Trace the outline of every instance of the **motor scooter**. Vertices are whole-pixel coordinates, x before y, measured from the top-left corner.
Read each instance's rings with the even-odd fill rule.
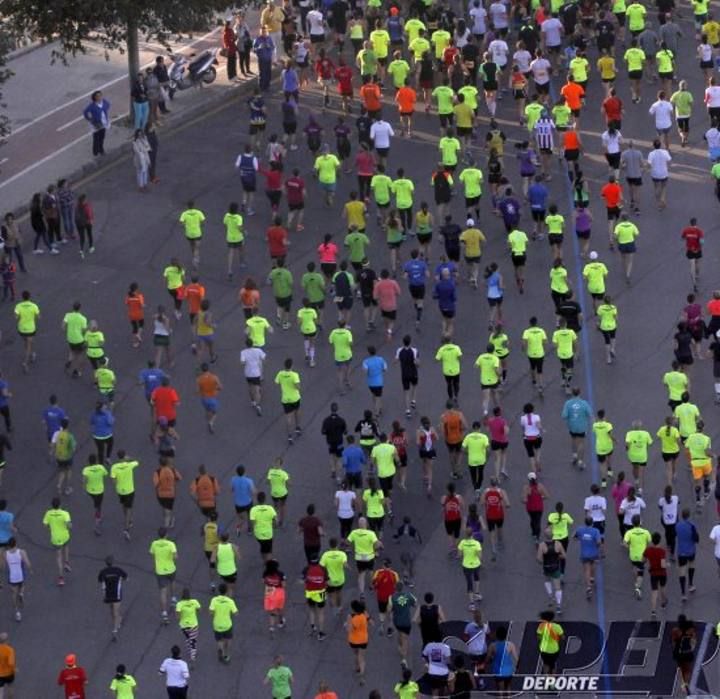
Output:
[[[217,49],[203,51],[199,56],[192,54],[188,57],[182,54],[170,54],[172,64],[168,73],[170,80],[170,89],[184,90],[194,86],[200,86],[204,84],[211,84],[217,78],[217,72],[215,67],[218,63],[217,56]]]

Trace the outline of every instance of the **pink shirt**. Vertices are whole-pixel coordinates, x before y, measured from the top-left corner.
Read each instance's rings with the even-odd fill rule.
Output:
[[[375,285],[373,291],[373,298],[377,300],[381,311],[393,311],[397,310],[397,299],[401,292],[399,285],[394,279],[380,279]]]
[[[505,433],[505,429],[507,425],[505,418],[501,416],[489,418],[487,422],[491,440],[500,443],[507,443],[508,439]]]
[[[616,512],[619,513],[621,503],[625,499],[630,488],[632,484],[626,480],[619,484],[614,484],[611,490],[611,495],[615,503],[616,508]]]
[[[357,154],[355,162],[358,176],[372,176],[375,172],[375,161],[373,155],[368,151],[361,151]]]
[[[332,264],[336,263],[338,249],[337,245],[331,242],[327,244],[323,243],[320,244],[317,249],[319,258],[321,264]]]

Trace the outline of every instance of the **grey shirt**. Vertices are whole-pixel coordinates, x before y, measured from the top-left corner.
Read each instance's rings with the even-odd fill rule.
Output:
[[[654,57],[659,47],[659,41],[657,33],[653,30],[647,27],[638,37],[638,42],[639,46],[648,57]]]
[[[679,38],[683,36],[682,32],[677,24],[673,21],[669,21],[659,27],[660,40],[666,44],[667,48],[675,54],[678,52]]]
[[[639,150],[633,148],[629,148],[621,154],[621,166],[625,171],[626,177],[632,179],[640,179],[642,176],[642,169],[643,157]]]

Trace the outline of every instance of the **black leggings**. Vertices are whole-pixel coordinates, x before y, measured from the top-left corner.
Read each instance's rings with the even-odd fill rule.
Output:
[[[536,538],[540,537],[541,530],[541,526],[543,511],[528,511],[528,515],[530,519],[530,524],[532,535]]]
[[[3,418],[5,423],[6,431],[10,432],[12,429],[12,422],[10,414],[10,410],[8,405],[4,405],[6,406],[0,407],[0,413]]]
[[[50,244],[53,245],[57,243],[60,243],[62,238],[61,231],[60,219],[58,217],[57,219],[49,218],[47,221],[47,237]]]
[[[358,175],[358,194],[361,201],[370,196],[371,189],[370,188],[370,184],[372,177],[367,175]]]
[[[458,397],[459,393],[460,376],[458,375],[451,376],[445,375],[445,379],[446,381],[448,398],[451,400]]]
[[[98,463],[102,463],[111,457],[114,441],[113,436],[105,438],[94,438],[94,440],[96,447]]]
[[[250,52],[240,51],[238,54],[239,67],[241,72],[245,74],[250,72]]]
[[[82,225],[76,224],[77,230],[78,230],[80,249],[81,253],[84,249],[86,240],[87,238],[88,248],[93,248],[94,246],[92,224],[88,224]]]
[[[173,299],[175,311],[180,311],[182,308],[182,299],[179,297],[177,289],[168,289],[169,293]]]
[[[404,230],[412,230],[412,207],[408,208],[400,209],[398,211],[400,219],[401,224]]]
[[[676,538],[676,524],[666,524],[662,523],[665,531],[665,537],[667,549],[670,551],[671,555],[674,555],[675,550]]]
[[[468,467],[470,475],[473,488],[477,491],[481,489],[483,480],[484,472],[484,465]]]

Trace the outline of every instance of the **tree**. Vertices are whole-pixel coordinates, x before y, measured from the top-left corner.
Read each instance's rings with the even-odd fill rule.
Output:
[[[67,56],[85,52],[88,41],[98,42],[107,50],[127,51],[129,79],[131,86],[140,68],[138,41],[139,36],[166,43],[168,37],[210,26],[215,11],[225,10],[228,0],[0,0],[0,16],[6,19],[9,29],[20,34],[29,34],[41,40],[57,43],[58,48],[53,51],[53,60],[65,60]]]
[[[3,101],[1,87],[6,81],[12,77],[13,73],[7,66],[7,55],[10,51],[11,41],[3,29],[0,33],[0,109],[4,109],[5,105]],[[5,137],[9,135],[10,131],[10,123],[8,117],[4,113],[0,115],[0,146],[5,142]]]

